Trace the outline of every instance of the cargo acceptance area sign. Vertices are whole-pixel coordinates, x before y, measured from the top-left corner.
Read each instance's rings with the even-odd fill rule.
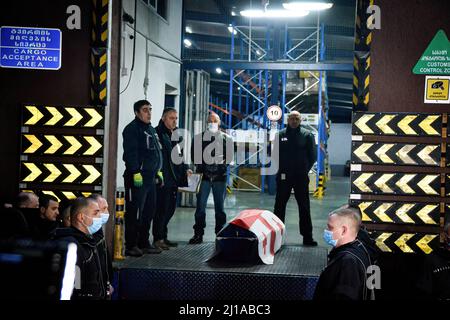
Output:
[[[6,68],[38,69],[47,70],[57,70],[61,68],[62,35],[60,29],[46,28],[36,28],[20,27],[2,26],[0,29],[0,66]]]

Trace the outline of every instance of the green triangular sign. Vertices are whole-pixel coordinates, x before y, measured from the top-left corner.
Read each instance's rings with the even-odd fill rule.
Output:
[[[450,43],[444,31],[443,30],[439,30],[425,51],[420,59],[415,66],[413,70],[413,74],[440,75],[450,75]]]

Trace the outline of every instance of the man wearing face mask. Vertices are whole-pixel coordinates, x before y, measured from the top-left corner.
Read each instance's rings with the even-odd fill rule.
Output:
[[[197,206],[195,214],[194,235],[189,241],[190,244],[200,244],[203,240],[204,229],[206,226],[206,210],[207,200],[212,189],[214,199],[215,217],[215,232],[216,234],[222,229],[226,222],[226,214],[224,211],[224,201],[226,193],[226,185],[227,169],[229,165],[233,160],[233,142],[230,136],[220,131],[220,117],[216,114],[211,112],[207,121],[208,129],[204,132],[195,136],[193,140],[191,152],[191,157],[196,167],[196,173],[202,173],[202,180],[199,193],[197,195]]]
[[[113,271],[112,268],[112,260],[109,254],[106,241],[104,235],[103,228],[100,228],[97,232],[93,234],[93,237],[96,242],[97,249],[99,256],[101,265],[102,273],[102,277],[104,281],[104,285],[107,291],[107,298],[111,298],[112,293],[114,290],[111,284],[112,282]],[[99,207],[102,220],[102,226],[106,225],[107,221],[108,221],[110,216],[108,208],[109,208],[107,201],[104,197],[99,194],[93,194],[89,196],[89,199],[96,201]]]
[[[53,239],[68,242],[74,242],[77,246],[77,258],[76,267],[75,286],[72,299],[105,299],[107,295],[107,288],[105,288],[105,282],[103,278],[102,268],[94,234],[102,228],[102,219],[100,210],[97,201],[87,198],[81,197],[74,200],[71,207],[71,228],[60,228],[55,231]]]
[[[370,255],[362,242],[357,237],[361,223],[361,217],[358,212],[349,208],[339,208],[329,214],[326,231],[324,229],[324,238],[325,242],[333,247],[328,256],[328,261],[327,265],[320,275],[314,294],[314,300],[365,300],[374,299],[374,292],[369,289],[366,284],[367,278],[367,269],[372,263]]]

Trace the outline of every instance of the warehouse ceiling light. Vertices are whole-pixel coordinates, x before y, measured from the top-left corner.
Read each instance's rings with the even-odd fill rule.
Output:
[[[185,31],[187,33],[191,33],[189,34],[193,33],[192,28],[190,26],[186,26]]]
[[[283,7],[287,10],[298,10],[315,11],[319,11],[329,9],[333,6],[333,3],[321,2],[301,1],[295,1],[291,2],[283,3]]]
[[[219,67],[217,67],[215,71],[217,72],[215,73],[222,74],[222,69]]]
[[[271,9],[267,10],[244,10],[240,12],[241,16],[252,18],[294,18],[303,17],[309,14],[309,11],[303,10],[289,10],[277,9],[269,10]]]
[[[192,46],[192,42],[188,39],[184,39],[183,44],[184,42],[185,47],[190,48]]]
[[[229,25],[228,28],[227,28],[230,33],[234,33],[234,35],[237,35],[237,30],[234,29],[232,25]]]

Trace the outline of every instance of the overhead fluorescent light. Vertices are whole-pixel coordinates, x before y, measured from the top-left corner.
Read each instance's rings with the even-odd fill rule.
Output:
[[[296,11],[288,10],[282,10],[276,9],[278,10],[245,10],[240,12],[241,16],[252,18],[294,18],[303,17],[309,14],[309,11],[303,10],[294,10]]]
[[[234,29],[232,25],[229,25],[227,29],[228,29],[229,32],[235,34],[233,35],[237,35],[237,30]]]
[[[190,47],[192,46],[192,42],[188,39],[184,39],[183,44],[184,42],[185,47],[189,48]]]
[[[322,2],[294,1],[295,2],[291,2],[283,3],[283,7],[287,10],[298,10],[315,11],[319,11],[329,9],[333,6],[333,3]]]
[[[217,72],[215,73],[221,74],[222,73],[222,69],[219,67],[217,67],[215,71]]]
[[[190,26],[186,26],[185,31],[187,33],[188,33],[192,34],[193,32],[191,27]]]

